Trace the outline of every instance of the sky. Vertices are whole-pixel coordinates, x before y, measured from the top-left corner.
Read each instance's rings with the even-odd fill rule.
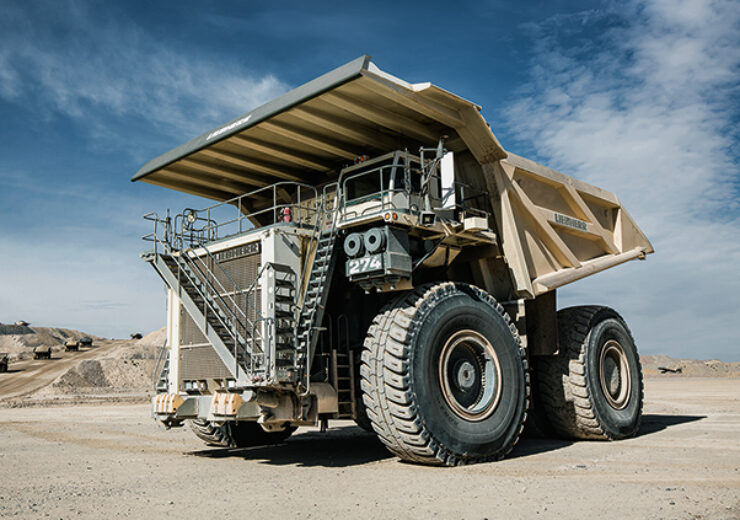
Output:
[[[173,2],[0,1],[0,322],[29,321],[38,326],[64,326],[111,338],[160,328],[165,322],[165,296],[160,279],[138,256],[148,246],[139,239],[150,230],[141,217],[146,211],[205,206],[207,202],[129,179],[146,161],[360,55],[369,54],[380,68],[411,82],[430,81],[482,106],[482,113],[505,148],[616,193],[657,250],[644,262],[632,262],[559,289],[559,306],[597,303],[615,307],[628,321],[641,353],[740,361],[740,170],[738,166],[740,9],[732,0],[512,1],[439,2],[407,3],[177,1]]]

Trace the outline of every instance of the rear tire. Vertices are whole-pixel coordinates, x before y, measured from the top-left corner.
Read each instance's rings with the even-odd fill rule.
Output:
[[[223,426],[219,427],[212,424],[209,421],[200,419],[194,419],[189,421],[190,427],[194,434],[208,445],[213,446],[229,447],[229,439]]]
[[[374,433],[373,425],[368,416],[366,407],[361,396],[357,401],[355,406],[357,410],[356,416],[354,419],[355,424],[359,427],[368,432]]]
[[[615,440],[635,435],[639,431],[644,395],[641,367],[636,347],[627,325],[618,313],[611,308],[596,306],[583,306],[564,309],[558,312],[559,352],[556,356],[538,358],[536,368],[542,404],[556,432],[567,438],[580,439]]]
[[[384,308],[373,321],[364,344],[361,367],[363,398],[372,427],[386,447],[403,460],[427,464],[452,466],[501,459],[512,449],[522,431],[529,399],[529,381],[526,359],[517,333],[500,304],[484,291],[466,284],[447,282],[434,285],[425,285],[401,296]]]
[[[195,419],[190,421],[190,426],[195,435],[209,445],[231,448],[241,448],[272,445],[281,443],[291,436],[297,427],[289,427],[282,431],[276,432],[266,432],[257,422],[241,422],[237,423],[227,422],[222,426],[216,426],[206,420]]]

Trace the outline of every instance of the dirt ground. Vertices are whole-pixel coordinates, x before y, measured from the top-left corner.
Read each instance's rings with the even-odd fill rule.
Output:
[[[680,519],[740,519],[740,379],[673,377],[646,378],[646,410],[639,437],[615,443],[523,439],[509,458],[501,462],[456,468],[431,468],[402,463],[390,456],[372,436],[346,422],[337,422],[325,435],[312,428],[301,429],[282,446],[236,450],[206,447],[186,429],[164,431],[149,418],[147,405],[122,405],[0,409],[0,517],[86,519],[127,517],[154,518],[372,518],[515,519],[519,518]]]
[[[165,333],[164,329],[153,332],[139,340],[116,340],[96,338],[92,347],[81,347],[79,351],[65,351],[60,339],[66,330],[71,337],[84,334],[66,329],[35,328],[31,333],[19,335],[0,335],[0,346],[5,346],[12,354],[7,373],[0,373],[0,407],[18,407],[62,404],[103,403],[127,401],[148,402],[153,392],[152,375]],[[52,359],[34,360],[31,355],[33,346],[40,344],[52,346]]]

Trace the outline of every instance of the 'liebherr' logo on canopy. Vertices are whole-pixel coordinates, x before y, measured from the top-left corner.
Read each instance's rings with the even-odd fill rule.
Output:
[[[236,121],[230,124],[216,130],[207,136],[208,141],[241,125],[249,121],[252,115],[247,115],[247,116]]]

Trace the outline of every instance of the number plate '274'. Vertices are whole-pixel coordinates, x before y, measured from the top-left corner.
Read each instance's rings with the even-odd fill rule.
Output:
[[[383,268],[383,261],[381,253],[374,255],[348,260],[347,265],[347,275],[349,276],[382,270]]]

